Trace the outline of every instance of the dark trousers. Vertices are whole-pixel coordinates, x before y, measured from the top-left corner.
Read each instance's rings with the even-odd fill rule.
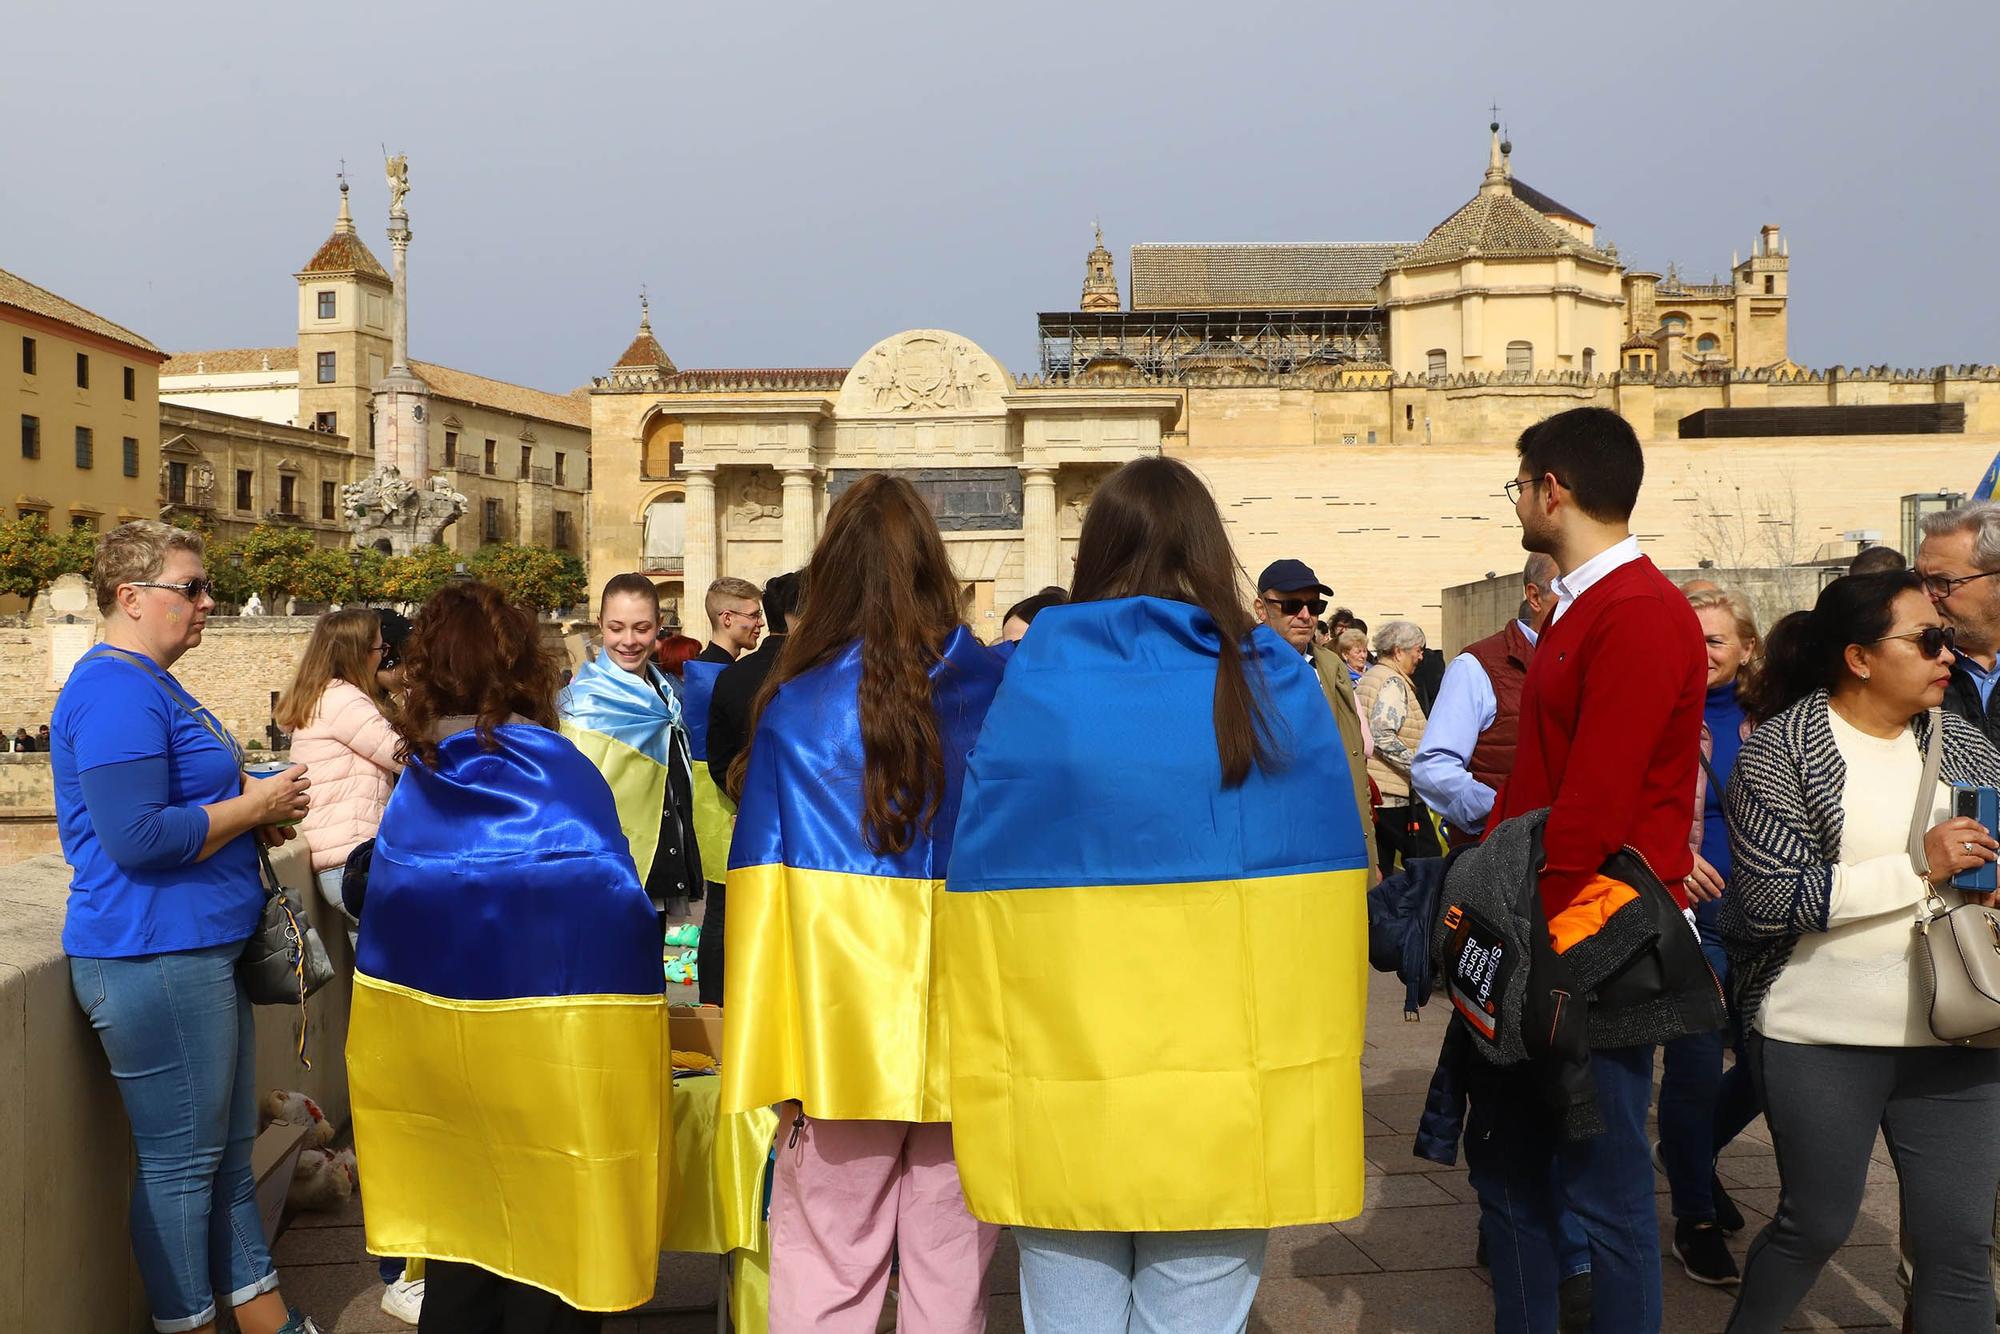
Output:
[[[1392,874],[1399,866],[1413,859],[1440,856],[1441,849],[1428,808],[1418,801],[1399,805],[1384,804],[1375,810],[1375,825],[1378,864],[1383,875]]]
[[[1576,1267],[1564,1236],[1579,1228],[1588,1247],[1593,1295],[1592,1334],[1659,1334],[1662,1319],[1659,1239],[1646,1119],[1652,1096],[1653,1047],[1595,1048],[1590,1055],[1598,1108],[1607,1131],[1579,1141],[1563,1141],[1551,1115],[1529,1097],[1515,1096],[1511,1105],[1484,1109],[1478,1123],[1492,1129],[1492,1153],[1481,1152],[1480,1195],[1496,1312],[1496,1330],[1551,1330],[1556,1328],[1552,1300],[1563,1277]]]
[[[698,997],[701,1004],[721,1006],[723,1001],[725,927],[725,886],[709,881],[706,885],[704,914],[697,950]]]
[[[1759,1108],[1734,1016],[1725,1028],[1674,1039],[1664,1045],[1658,1108],[1660,1151],[1671,1192],[1674,1217],[1682,1220],[1713,1221],[1716,1215],[1713,1191],[1715,1158],[1758,1114]],[[1729,963],[1719,936],[1719,902],[1705,902],[1696,907],[1697,924],[1708,964],[1726,988]],[[1724,1071],[1724,1053],[1734,1042],[1737,1061]]]
[[[577,1311],[552,1294],[463,1263],[427,1260],[419,1334],[595,1334],[602,1326],[602,1315]]]
[[[1749,1247],[1729,1334],[1780,1331],[1851,1230],[1863,1199],[1869,1163],[1878,1127],[1887,1143],[1898,1179],[1905,1246],[1914,1270],[1910,1299],[1915,1328],[1928,1334],[1983,1334],[1994,1327],[1995,1299],[1990,1259],[1993,1240],[1991,1200],[2000,1184],[2000,1051],[1938,1047],[1882,1048],[1787,1043],[1754,1034],[1749,1038],[1751,1070],[1761,1094],[1781,1176],[1776,1215]]]

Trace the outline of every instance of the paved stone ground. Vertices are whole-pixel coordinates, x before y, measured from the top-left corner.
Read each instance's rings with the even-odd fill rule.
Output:
[[[1251,1327],[1254,1334],[1300,1331],[1459,1334],[1491,1328],[1490,1288],[1483,1271],[1474,1266],[1475,1203],[1463,1170],[1441,1170],[1412,1156],[1410,1149],[1443,1023],[1442,1006],[1434,1001],[1420,1025],[1402,1022],[1399,984],[1379,975],[1372,990],[1365,1074],[1367,1203],[1360,1217],[1337,1225],[1284,1229],[1274,1234]],[[380,1311],[375,1264],[364,1256],[358,1205],[340,1213],[299,1216],[280,1240],[277,1252],[287,1294],[335,1334],[385,1334],[406,1329]],[[1790,1327],[1809,1330],[1894,1328],[1901,1312],[1893,1274],[1897,1208],[1893,1172],[1879,1142],[1861,1215],[1848,1244],[1829,1266]],[[606,1334],[707,1334],[715,1329],[716,1262],[709,1257],[666,1256],[655,1300],[639,1312],[607,1321]],[[1761,1120],[1724,1156],[1720,1172],[1750,1224],[1732,1246],[1740,1262],[1744,1246],[1775,1206],[1778,1173]],[[1709,1334],[1723,1329],[1732,1299],[1728,1293],[1696,1285],[1669,1256],[1664,1258],[1665,1328],[1673,1334]],[[1010,1334],[1021,1330],[1014,1250],[1004,1237],[991,1277],[991,1331]],[[1663,1236],[1671,1236],[1664,1179],[1658,1183]]]

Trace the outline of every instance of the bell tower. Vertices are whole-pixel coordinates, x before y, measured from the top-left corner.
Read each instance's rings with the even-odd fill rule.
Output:
[[[1086,274],[1079,309],[1086,311],[1117,311],[1121,304],[1114,257],[1104,245],[1101,226],[1095,226],[1095,245],[1086,260]]]
[[[295,278],[298,286],[298,351],[299,415],[296,426],[347,436],[355,453],[366,456],[370,449],[371,387],[386,369],[390,352],[390,276],[358,235],[349,209],[349,184],[341,174],[339,210],[334,229]]]

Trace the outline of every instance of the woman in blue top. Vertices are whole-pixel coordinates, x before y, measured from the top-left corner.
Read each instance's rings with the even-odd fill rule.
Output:
[[[1741,1230],[1746,1222],[1715,1174],[1716,1155],[1758,1114],[1755,1096],[1743,1061],[1724,1074],[1723,1058],[1727,1029],[1677,1039],[1665,1045],[1659,1103],[1659,1157],[1669,1183],[1676,1222],[1673,1251],[1691,1279],[1714,1287],[1737,1283],[1739,1271],[1722,1238]],[[1749,605],[1738,593],[1719,589],[1700,589],[1688,595],[1704,634],[1709,668],[1704,713],[1704,790],[1691,840],[1698,838],[1696,864],[1686,886],[1705,953],[1719,982],[1726,982],[1730,968],[1720,935],[1721,897],[1731,875],[1731,855],[1723,812],[1723,796],[1749,725],[1739,695],[1751,679],[1759,646],[1758,628]]]
[[[139,1166],[129,1214],[133,1243],[157,1331],[213,1330],[218,1294],[228,1301],[243,1334],[307,1334],[317,1327],[283,1300],[264,1238],[250,1163],[257,1128],[252,1011],[234,967],[260,916],[263,899],[254,837],[280,842],[309,805],[307,772],[299,766],[267,779],[247,778],[228,731],[168,673],[174,661],[198,644],[213,604],[200,535],[148,520],[123,524],[100,538],[92,575],[103,624],[101,642],[72,669],[53,712],[51,758],[61,844],[73,873],[63,932],[75,994],[105,1050],[132,1128]]]

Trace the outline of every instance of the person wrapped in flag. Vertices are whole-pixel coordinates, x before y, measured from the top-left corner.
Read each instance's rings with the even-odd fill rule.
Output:
[[[1220,514],[1202,481],[1183,463],[1152,457],[1126,464],[1097,488],[1080,537],[1071,604],[1044,609],[1013,659],[969,761],[940,926],[940,973],[948,1000],[954,1138],[967,1201],[977,1218],[1015,1227],[1026,1328],[1078,1334],[1170,1327],[1192,1333],[1244,1329],[1271,1227],[1347,1219],[1361,1210],[1366,854],[1338,733],[1311,666],[1249,613]]]
[[[835,503],[804,579],[803,608],[757,703],[749,750],[728,771],[740,801],[728,875],[722,1112],[782,1103],[771,1211],[770,1328],[777,1334],[873,1334],[888,1288],[892,1255],[900,1261],[899,1328],[920,1334],[984,1329],[984,1277],[998,1234],[966,1213],[953,1161],[945,1034],[932,937],[966,757],[1000,679],[1000,663],[959,620],[960,590],[933,517],[908,481],[874,473],[854,483]]]
[[[360,936],[348,1044],[348,1073],[370,1251],[428,1260],[422,1327],[466,1331],[595,1329],[592,1313],[642,1304],[653,1291],[670,1171],[668,1040],[659,933],[606,780],[555,727],[557,678],[533,617],[481,582],[449,583],[427,602],[409,644],[403,727],[407,767],[378,828]]]
[[[611,789],[638,873],[661,919],[686,916],[690,899],[700,896],[703,878],[694,814],[694,773],[681,689],[653,660],[662,630],[659,594],[650,578],[630,572],[608,579],[600,597],[599,624],[604,646],[599,656],[583,664],[558,699],[562,731],[600,771]]]

